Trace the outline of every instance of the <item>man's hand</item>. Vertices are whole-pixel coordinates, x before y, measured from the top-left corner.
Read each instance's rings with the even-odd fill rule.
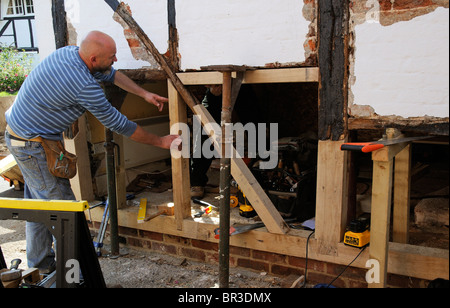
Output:
[[[161,137],[161,146],[159,147],[166,149],[173,149],[180,150],[181,152],[181,148],[182,138],[178,135],[166,135],[168,136]]]
[[[138,85],[131,79],[121,72],[117,71],[115,77],[114,84],[118,86],[127,92],[132,93],[143,98],[147,102],[156,106],[160,112],[164,109],[164,104],[168,102],[168,99],[155,94],[148,91],[144,89]]]
[[[143,98],[149,103],[150,103],[156,106],[160,112],[163,110],[164,106],[164,104],[168,102],[168,99],[160,96],[156,94],[149,92],[147,92],[144,96]]]

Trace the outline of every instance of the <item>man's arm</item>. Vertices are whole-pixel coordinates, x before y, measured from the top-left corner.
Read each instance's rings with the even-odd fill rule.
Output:
[[[156,106],[160,112],[163,110],[164,104],[168,102],[168,99],[155,94],[148,91],[144,89],[138,85],[132,80],[124,74],[118,71],[115,74],[114,84],[119,87],[128,92],[136,95],[141,97],[148,102]]]
[[[171,146],[178,147],[181,142],[180,136],[176,135],[169,135],[160,137],[145,130],[140,126],[138,124],[135,131],[130,137],[131,140],[141,143],[156,146],[165,149],[170,149]],[[178,138],[180,139],[173,144],[172,144]]]

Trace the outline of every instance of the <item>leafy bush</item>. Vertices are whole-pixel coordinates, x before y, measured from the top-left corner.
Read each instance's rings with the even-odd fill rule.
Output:
[[[28,75],[30,73],[32,65],[32,58],[27,55],[26,53],[22,53],[12,47],[8,47],[0,46],[0,92],[6,92],[12,94],[18,91]]]

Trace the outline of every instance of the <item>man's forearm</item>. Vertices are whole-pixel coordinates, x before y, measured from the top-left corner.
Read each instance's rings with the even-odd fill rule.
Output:
[[[143,97],[146,92],[146,90],[145,90],[135,83],[134,81],[124,74],[118,71],[117,71],[115,75],[115,77],[114,84],[124,90],[130,93]]]
[[[160,147],[161,147],[161,138],[158,136],[146,131],[140,126],[138,125],[135,131],[130,137],[130,139],[137,142],[155,146]]]

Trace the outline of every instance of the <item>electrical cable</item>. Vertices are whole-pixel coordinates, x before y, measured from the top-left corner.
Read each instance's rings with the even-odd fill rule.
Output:
[[[311,237],[315,232],[315,230],[313,230],[310,234],[307,239],[306,245],[306,249],[305,264],[305,271],[304,278],[305,276],[304,282],[302,287],[303,289],[306,285],[307,281],[307,273],[308,257],[308,251],[309,241]]]
[[[351,264],[356,261],[356,260],[362,253],[368,245],[366,245],[360,249],[360,251],[356,257],[344,268],[342,272],[331,281],[326,287],[327,288],[329,288],[332,284],[333,283],[340,277]]]

